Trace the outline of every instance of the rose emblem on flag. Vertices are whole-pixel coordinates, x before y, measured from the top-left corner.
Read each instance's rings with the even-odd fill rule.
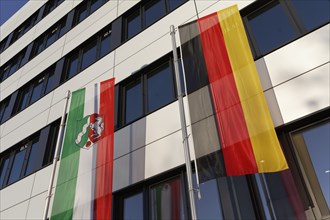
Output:
[[[102,134],[104,129],[104,116],[96,113],[94,113],[82,119],[77,121],[77,131],[78,131],[76,136],[75,143],[81,148],[86,149],[90,149],[93,145],[95,143],[102,138]]]

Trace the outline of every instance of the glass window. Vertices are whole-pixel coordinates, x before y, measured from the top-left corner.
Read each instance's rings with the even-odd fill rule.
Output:
[[[147,82],[147,111],[150,112],[155,110],[167,104],[175,99],[174,86],[174,84],[172,72],[169,66],[169,64],[166,64],[148,75]]]
[[[6,175],[9,163],[10,158],[8,155],[6,159],[5,157],[1,162],[0,169],[0,189],[3,185],[4,179]]]
[[[64,35],[66,30],[65,25],[65,23],[66,19],[65,19],[61,21],[59,28],[60,28],[58,38],[59,38]]]
[[[35,45],[33,56],[35,56],[42,52],[44,48],[44,38],[42,38],[38,40]]]
[[[46,86],[45,93],[46,94],[55,88],[56,84],[55,86],[55,75],[53,71],[50,73],[49,74],[47,80]]]
[[[123,220],[143,220],[143,196],[142,192],[137,194],[124,198],[123,205]]]
[[[10,76],[18,69],[19,65],[19,60],[17,59],[15,60],[14,60],[9,70],[7,78],[8,77]]]
[[[287,15],[282,5],[278,2],[275,2],[267,8],[268,9],[263,11],[259,11],[248,17],[249,22],[248,23],[252,32],[254,39],[261,54],[264,54],[284,44],[297,37],[298,37],[298,33],[296,30],[294,25],[290,19]]]
[[[95,38],[94,40],[84,47],[82,58],[81,70],[82,69],[84,69],[89,66],[93,63],[95,62],[96,58],[97,46],[96,48],[97,42]]]
[[[68,63],[67,75],[67,79],[69,79],[77,74],[78,70],[78,52],[74,54],[69,58]]]
[[[8,99],[3,101],[2,101],[0,105],[0,123],[7,107],[9,102]]]
[[[329,159],[330,151],[330,121],[322,124],[299,131],[292,134],[292,138],[302,164],[304,172],[305,172],[314,194],[319,204],[326,202],[328,209],[325,211],[329,213],[330,205],[330,157]]]
[[[98,9],[104,2],[104,0],[91,0],[91,4],[90,8],[91,6],[90,13],[92,13]]]
[[[38,145],[39,138],[36,138],[32,143],[29,157],[25,173],[25,175],[28,175],[34,172],[41,167],[37,167],[36,164],[42,164],[37,162],[41,161],[43,158],[40,157],[39,153],[42,149],[40,148],[42,147],[39,143]]]
[[[54,28],[51,32],[48,33],[46,41],[46,46],[45,46],[46,48],[54,42],[56,41],[57,37],[57,33],[58,27]]]
[[[23,90],[20,96],[20,98],[17,112],[19,112],[25,108],[26,108],[29,102],[30,89],[28,86],[27,88]]]
[[[110,52],[111,48],[111,30],[110,30],[103,34],[103,36],[101,38],[101,42],[100,57],[102,57],[108,53]]]
[[[8,77],[8,74],[10,69],[10,65],[9,65],[5,67],[1,74],[2,74],[1,77],[2,82],[4,80]]]
[[[140,81],[140,80],[137,81],[132,83],[126,87],[125,106],[125,123],[128,123],[142,116],[143,112],[143,98],[142,85]]]
[[[42,97],[42,92],[44,80],[44,78],[43,78],[39,80],[38,83],[35,84],[33,88],[31,97],[30,104],[34,103],[36,100],[40,99],[41,95]]]
[[[313,30],[315,28],[328,22],[329,22],[330,16],[330,4],[329,0],[316,0],[312,1],[306,0],[292,0],[292,3],[299,17],[302,21],[307,31]]]
[[[187,0],[170,0],[168,1],[169,7],[169,11],[171,11],[175,9],[184,2]]]
[[[212,180],[206,182],[200,185],[200,191],[202,196],[199,200],[197,196],[195,196],[195,200],[197,211],[197,219],[215,219],[219,220],[224,219],[223,217],[219,192],[216,179],[212,179]],[[194,188],[197,188],[195,173],[193,178],[194,182]]]
[[[145,7],[145,11],[144,15],[145,19],[145,27],[147,27],[155,22],[165,15],[165,1],[163,0],[156,0],[158,1],[152,0],[154,1],[150,1]]]
[[[177,178],[157,185],[151,188],[150,193],[150,211],[151,219],[155,220],[168,219],[185,219],[185,214],[183,204],[183,199],[180,180],[181,179]]]
[[[88,15],[87,4],[86,5],[87,0],[82,7],[78,10],[77,15],[77,20],[76,24],[80,23],[81,21],[85,19]]]
[[[127,19],[127,39],[128,39],[134,36],[141,31],[142,27],[140,12],[139,10],[129,16]]]
[[[18,180],[19,179],[21,174],[22,168],[24,161],[26,150],[26,146],[23,146],[20,150],[16,152],[12,166],[9,177],[8,184],[10,184]]]
[[[55,6],[56,8],[55,1],[56,0],[51,0],[47,2],[47,5],[45,10],[43,16],[44,17],[49,14],[53,9],[54,11]]]

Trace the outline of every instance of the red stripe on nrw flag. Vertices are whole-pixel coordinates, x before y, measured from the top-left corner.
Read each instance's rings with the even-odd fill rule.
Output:
[[[235,176],[253,173],[257,173],[258,171],[253,152],[251,143],[242,108],[233,73],[218,18],[217,13],[198,19],[198,24],[209,80],[217,123],[226,170],[227,176]]]
[[[100,110],[99,114],[104,116],[104,135],[98,143],[97,157],[96,164],[95,188],[94,215],[94,219],[111,219],[112,203],[112,191],[113,169],[113,159],[114,137],[114,79],[110,79],[100,83]]]

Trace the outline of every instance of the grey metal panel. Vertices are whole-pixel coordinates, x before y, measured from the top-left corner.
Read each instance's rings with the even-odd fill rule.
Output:
[[[112,36],[111,43],[111,50],[115,49],[116,48],[121,45],[122,41],[122,26],[123,28],[122,19],[123,21],[122,16],[118,18],[112,23],[112,31],[111,38]]]

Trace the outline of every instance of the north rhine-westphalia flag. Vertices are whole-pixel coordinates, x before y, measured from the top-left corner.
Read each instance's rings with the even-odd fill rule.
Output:
[[[287,169],[288,165],[281,149],[267,105],[243,25],[237,6],[233,6],[217,12],[180,27],[179,31],[182,48],[182,56],[184,65],[194,144],[200,181],[204,182],[210,179],[223,176],[233,176],[266,172],[273,172]]]
[[[111,79],[73,92],[70,106],[60,162],[60,166],[57,181],[51,215],[51,219],[65,220],[72,219],[111,219],[112,198],[113,158],[114,134],[114,79]]]

